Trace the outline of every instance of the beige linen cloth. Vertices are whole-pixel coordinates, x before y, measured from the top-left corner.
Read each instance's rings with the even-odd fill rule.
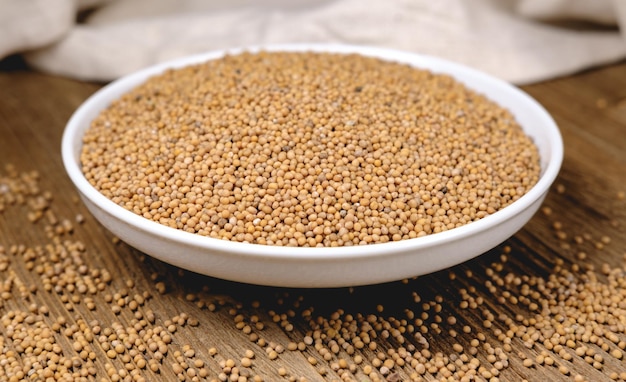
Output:
[[[79,79],[108,81],[146,66],[169,59],[210,50],[273,43],[312,42],[335,42],[393,48],[441,57],[465,64],[518,84],[530,83],[568,74],[590,67],[608,63],[626,57],[626,34],[621,36],[619,28],[626,30],[626,0],[89,0],[0,0],[0,58],[20,52],[31,66],[39,70]],[[575,20],[588,22],[582,29],[563,26],[562,20]]]

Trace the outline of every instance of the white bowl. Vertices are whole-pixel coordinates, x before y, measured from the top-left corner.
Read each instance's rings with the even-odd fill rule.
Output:
[[[89,210],[105,227],[125,242],[149,255],[182,268],[202,274],[230,280],[255,284],[290,287],[338,287],[380,283],[426,274],[458,264],[488,251],[514,234],[530,219],[540,206],[559,171],[563,155],[563,144],[558,128],[553,120],[540,104],[516,87],[483,73],[458,64],[435,58],[406,52],[368,47],[321,44],[268,45],[262,48],[269,51],[307,51],[353,53],[399,62],[449,75],[511,111],[526,133],[532,137],[539,150],[541,161],[541,175],[537,184],[518,200],[498,212],[458,228],[414,239],[372,245],[329,248],[283,247],[233,242],[206,237],[167,227],[137,215],[112,202],[88,183],[81,170],[80,155],[83,134],[92,120],[112,101],[152,76],[168,68],[181,67],[244,51],[258,51],[260,47],[213,52],[175,60],[148,68],[122,78],[99,90],[78,108],[67,124],[62,141],[62,155],[66,170]]]

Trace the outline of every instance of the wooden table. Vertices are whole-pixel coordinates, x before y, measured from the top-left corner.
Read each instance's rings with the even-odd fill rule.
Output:
[[[87,213],[62,167],[59,142],[68,117],[100,84],[80,82],[33,72],[13,58],[0,63],[0,354],[0,380],[81,380],[237,380],[294,381],[343,380],[349,381],[468,380],[474,374],[478,380],[536,381],[625,379],[626,315],[626,223],[626,62],[523,88],[551,111],[564,136],[565,158],[561,172],[542,209],[519,233],[492,251],[455,268],[419,278],[380,285],[338,289],[300,290],[244,285],[192,274],[153,259],[118,241]]]

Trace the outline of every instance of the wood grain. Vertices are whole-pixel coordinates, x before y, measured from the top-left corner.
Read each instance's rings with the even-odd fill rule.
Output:
[[[40,188],[54,195],[49,208],[60,219],[72,221],[73,231],[62,235],[63,240],[80,241],[86,246],[79,259],[90,270],[107,270],[113,277],[100,292],[82,294],[64,287],[46,291],[42,276],[32,267],[45,262],[39,258],[29,261],[17,247],[33,248],[50,244],[45,217],[33,225],[27,218],[28,204],[7,203],[0,215],[0,243],[9,264],[0,273],[0,285],[7,293],[0,303],[0,349],[20,351],[20,342],[11,336],[10,319],[34,304],[50,310],[40,318],[49,327],[62,316],[67,320],[64,329],[83,322],[130,331],[153,312],[156,319],[137,332],[173,322],[172,340],[156,373],[131,361],[138,380],[193,380],[193,372],[176,375],[174,364],[181,363],[176,354],[188,344],[196,353],[184,359],[189,365],[200,359],[206,366],[207,380],[224,378],[221,362],[231,358],[251,381],[255,374],[267,381],[309,380],[355,380],[440,380],[448,374],[437,367],[420,375],[416,364],[394,364],[389,371],[376,365],[375,358],[392,359],[402,347],[418,357],[427,342],[431,354],[441,353],[449,363],[459,356],[452,346],[458,343],[469,356],[472,340],[485,335],[474,355],[484,372],[502,366],[495,374],[500,381],[538,380],[567,381],[579,374],[590,381],[610,380],[611,375],[624,379],[626,364],[595,343],[576,341],[602,355],[602,363],[596,368],[570,348],[563,349],[573,357],[565,360],[540,338],[529,347],[522,338],[514,335],[507,347],[506,332],[536,316],[552,319],[548,305],[536,312],[529,308],[532,295],[525,304],[520,286],[510,282],[516,277],[537,282],[530,289],[541,290],[543,301],[564,302],[571,293],[551,284],[566,270],[576,269],[569,276],[579,288],[607,286],[606,267],[624,269],[626,249],[626,201],[620,193],[626,191],[626,63],[622,63],[523,88],[546,107],[560,126],[565,141],[565,159],[557,183],[544,202],[552,214],[540,212],[519,232],[500,247],[452,269],[413,279],[380,285],[333,289],[291,289],[254,286],[219,280],[181,270],[144,255],[120,242],[99,225],[82,206],[62,166],[59,147],[64,126],[73,111],[102,84],[83,83],[33,72],[14,59],[0,63],[0,179],[12,172],[5,167],[11,163],[18,174],[38,171]],[[107,374],[108,363],[117,370],[126,367],[121,354],[111,359],[97,339],[92,340],[94,374],[87,380],[116,379],[115,373]],[[622,322],[599,324],[626,342],[625,287],[617,285],[615,290]],[[375,322],[367,333],[378,347],[350,350],[355,343],[353,325],[363,325],[369,316]],[[54,337],[68,360],[79,355],[62,329]],[[301,350],[283,350],[290,342],[299,343],[316,333],[321,334],[318,348],[309,344]],[[506,365],[495,365],[489,354],[498,348],[506,355]],[[144,304],[132,310],[127,303],[137,294],[149,296]],[[341,359],[353,364],[356,353],[364,360],[346,373],[339,365]],[[128,347],[125,354],[134,349],[146,360],[155,358],[154,350]],[[535,358],[544,351],[556,361],[554,365],[538,364]],[[247,348],[256,354],[250,367],[240,366]],[[10,380],[7,365],[0,362],[0,380]],[[116,293],[127,297],[119,312],[114,298]],[[180,324],[175,322],[183,312],[192,319]],[[523,356],[533,359],[533,367],[522,366]],[[478,301],[477,307],[463,307],[463,301]],[[75,379],[85,361],[76,360]],[[557,366],[564,365],[570,373],[564,376]],[[87,297],[95,303],[95,309],[89,309]],[[81,225],[76,220],[78,214],[86,218]],[[276,360],[269,353],[279,347]],[[488,372],[477,379],[490,380]],[[611,341],[609,350],[620,348]],[[282,367],[288,375],[278,375]],[[598,280],[588,280],[590,273]]]

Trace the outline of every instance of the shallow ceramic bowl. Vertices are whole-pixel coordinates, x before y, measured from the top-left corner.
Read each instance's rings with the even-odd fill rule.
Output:
[[[94,94],[76,111],[67,124],[62,143],[62,155],[66,170],[89,210],[105,227],[127,243],[149,255],[179,267],[210,276],[247,283],[291,287],[337,287],[381,283],[426,274],[458,264],[481,254],[498,245],[518,231],[535,213],[544,199],[560,168],[563,155],[562,139],[555,123],[548,113],[532,98],[515,87],[481,72],[437,58],[397,51],[367,47],[339,45],[300,44],[265,46],[264,51],[308,51],[354,53],[405,63],[435,72],[448,74],[511,111],[528,135],[532,137],[539,150],[541,161],[541,176],[537,184],[520,199],[503,209],[478,221],[448,231],[414,239],[372,245],[331,248],[297,248],[241,243],[205,237],[170,228],[132,213],[108,199],[91,186],[81,172],[80,155],[83,134],[95,117],[112,101],[152,76],[170,68],[180,67],[218,58],[227,53],[239,53],[242,49],[215,52],[179,59],[145,69],[117,80]],[[259,51],[257,47],[245,51]]]

